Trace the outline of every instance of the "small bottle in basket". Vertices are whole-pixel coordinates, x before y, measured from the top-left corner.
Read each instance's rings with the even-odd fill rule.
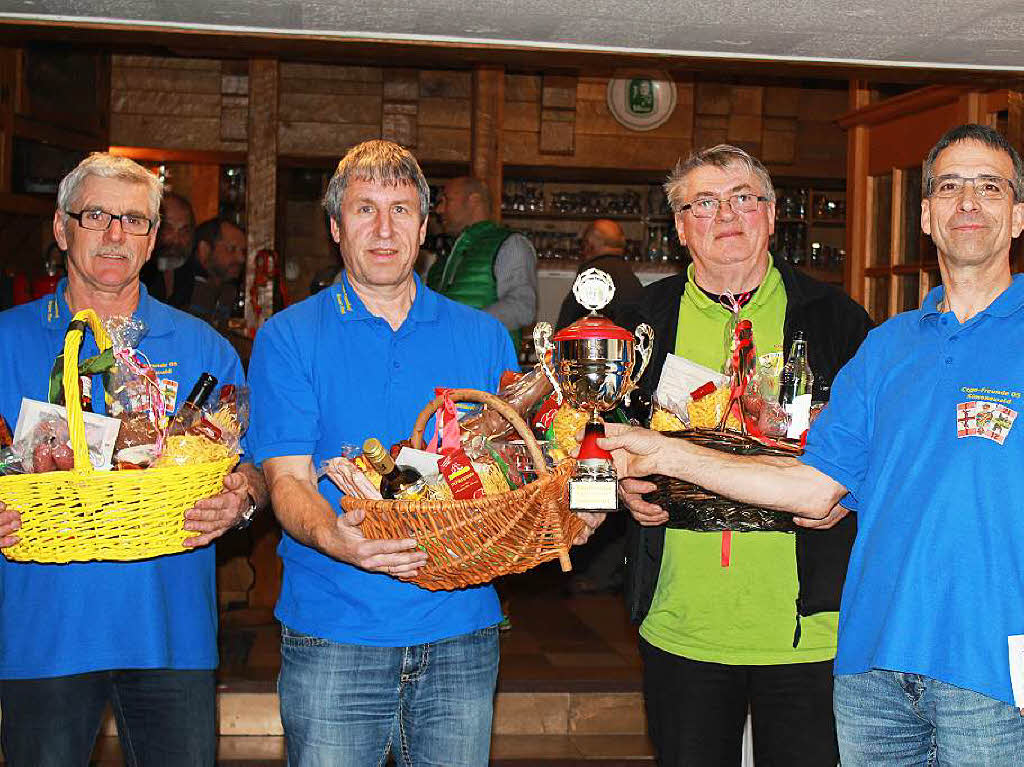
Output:
[[[203,406],[217,384],[217,379],[210,374],[203,372],[186,399],[179,408],[167,430],[167,436],[178,436],[182,435],[198,420]]]
[[[781,372],[779,402],[791,419],[786,436],[797,440],[809,426],[809,421],[814,377],[807,358],[807,344],[801,331],[795,331],[790,354]]]
[[[426,483],[419,471],[412,467],[406,466],[398,466],[379,440],[375,438],[368,438],[363,445],[363,453],[372,465],[382,476],[380,488],[381,495],[383,499],[416,500],[425,495]]]

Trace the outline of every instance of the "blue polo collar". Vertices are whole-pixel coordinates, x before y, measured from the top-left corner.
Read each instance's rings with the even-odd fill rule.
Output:
[[[342,274],[342,279],[328,289],[331,300],[341,321],[380,319],[369,312],[349,281],[346,269]],[[405,322],[423,323],[435,321],[438,316],[438,295],[424,286],[419,276],[413,273],[416,291],[413,303],[407,316]]]
[[[988,307],[983,310],[977,315],[988,314],[998,317],[1008,317],[1024,307],[1024,274],[1014,274],[1011,283]],[[930,290],[921,305],[921,321],[941,314],[938,307],[944,296],[944,286],[940,285]]]
[[[144,284],[140,282],[139,287],[140,294],[138,304],[133,316],[145,323],[147,330],[146,335],[150,337],[164,336],[173,333],[174,326],[170,307],[152,298]],[[42,325],[48,329],[64,332],[74,316],[65,299],[67,278],[62,278],[58,283],[54,293],[41,302],[40,318]]]

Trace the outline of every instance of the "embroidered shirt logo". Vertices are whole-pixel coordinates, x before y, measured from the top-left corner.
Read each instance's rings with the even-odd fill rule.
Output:
[[[1011,429],[1017,416],[1017,411],[999,403],[983,400],[974,400],[960,403],[956,406],[957,438],[980,437],[1003,444]]]

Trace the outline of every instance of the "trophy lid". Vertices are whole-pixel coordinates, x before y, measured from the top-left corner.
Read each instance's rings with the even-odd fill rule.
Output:
[[[563,341],[603,339],[630,341],[634,338],[630,331],[617,325],[607,318],[597,315],[591,315],[583,318],[556,333],[552,340],[556,342]]]

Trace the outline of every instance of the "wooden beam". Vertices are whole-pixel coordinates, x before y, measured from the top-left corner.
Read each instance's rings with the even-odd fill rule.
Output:
[[[846,245],[847,257],[844,269],[844,280],[847,291],[853,299],[864,305],[866,296],[864,270],[866,266],[869,237],[871,232],[869,183],[867,170],[869,159],[869,127],[864,124],[851,124],[848,129],[847,172],[847,214]],[[849,86],[849,102],[851,111],[857,111],[867,107],[870,102],[870,91],[865,80],[851,80]]]
[[[251,303],[251,288],[255,270],[255,256],[260,249],[275,249],[276,231],[275,209],[277,173],[278,101],[279,69],[277,59],[250,59],[249,64],[249,108],[246,195],[247,260],[245,284],[246,325],[254,329],[254,315]]]
[[[480,66],[473,69],[473,111],[471,131],[471,174],[486,183],[490,193],[492,205],[491,215],[494,220],[500,219],[500,207],[503,184],[502,171],[502,129],[504,118],[504,96],[505,72],[504,67]]]
[[[14,108],[18,85],[17,50],[10,48],[0,48],[0,194],[12,192],[11,168],[13,155],[13,142]]]
[[[111,146],[108,151],[112,154],[127,157],[137,161],[154,162],[168,162],[225,165],[240,165],[246,162],[247,156],[244,152],[169,149],[149,147],[121,146]]]

